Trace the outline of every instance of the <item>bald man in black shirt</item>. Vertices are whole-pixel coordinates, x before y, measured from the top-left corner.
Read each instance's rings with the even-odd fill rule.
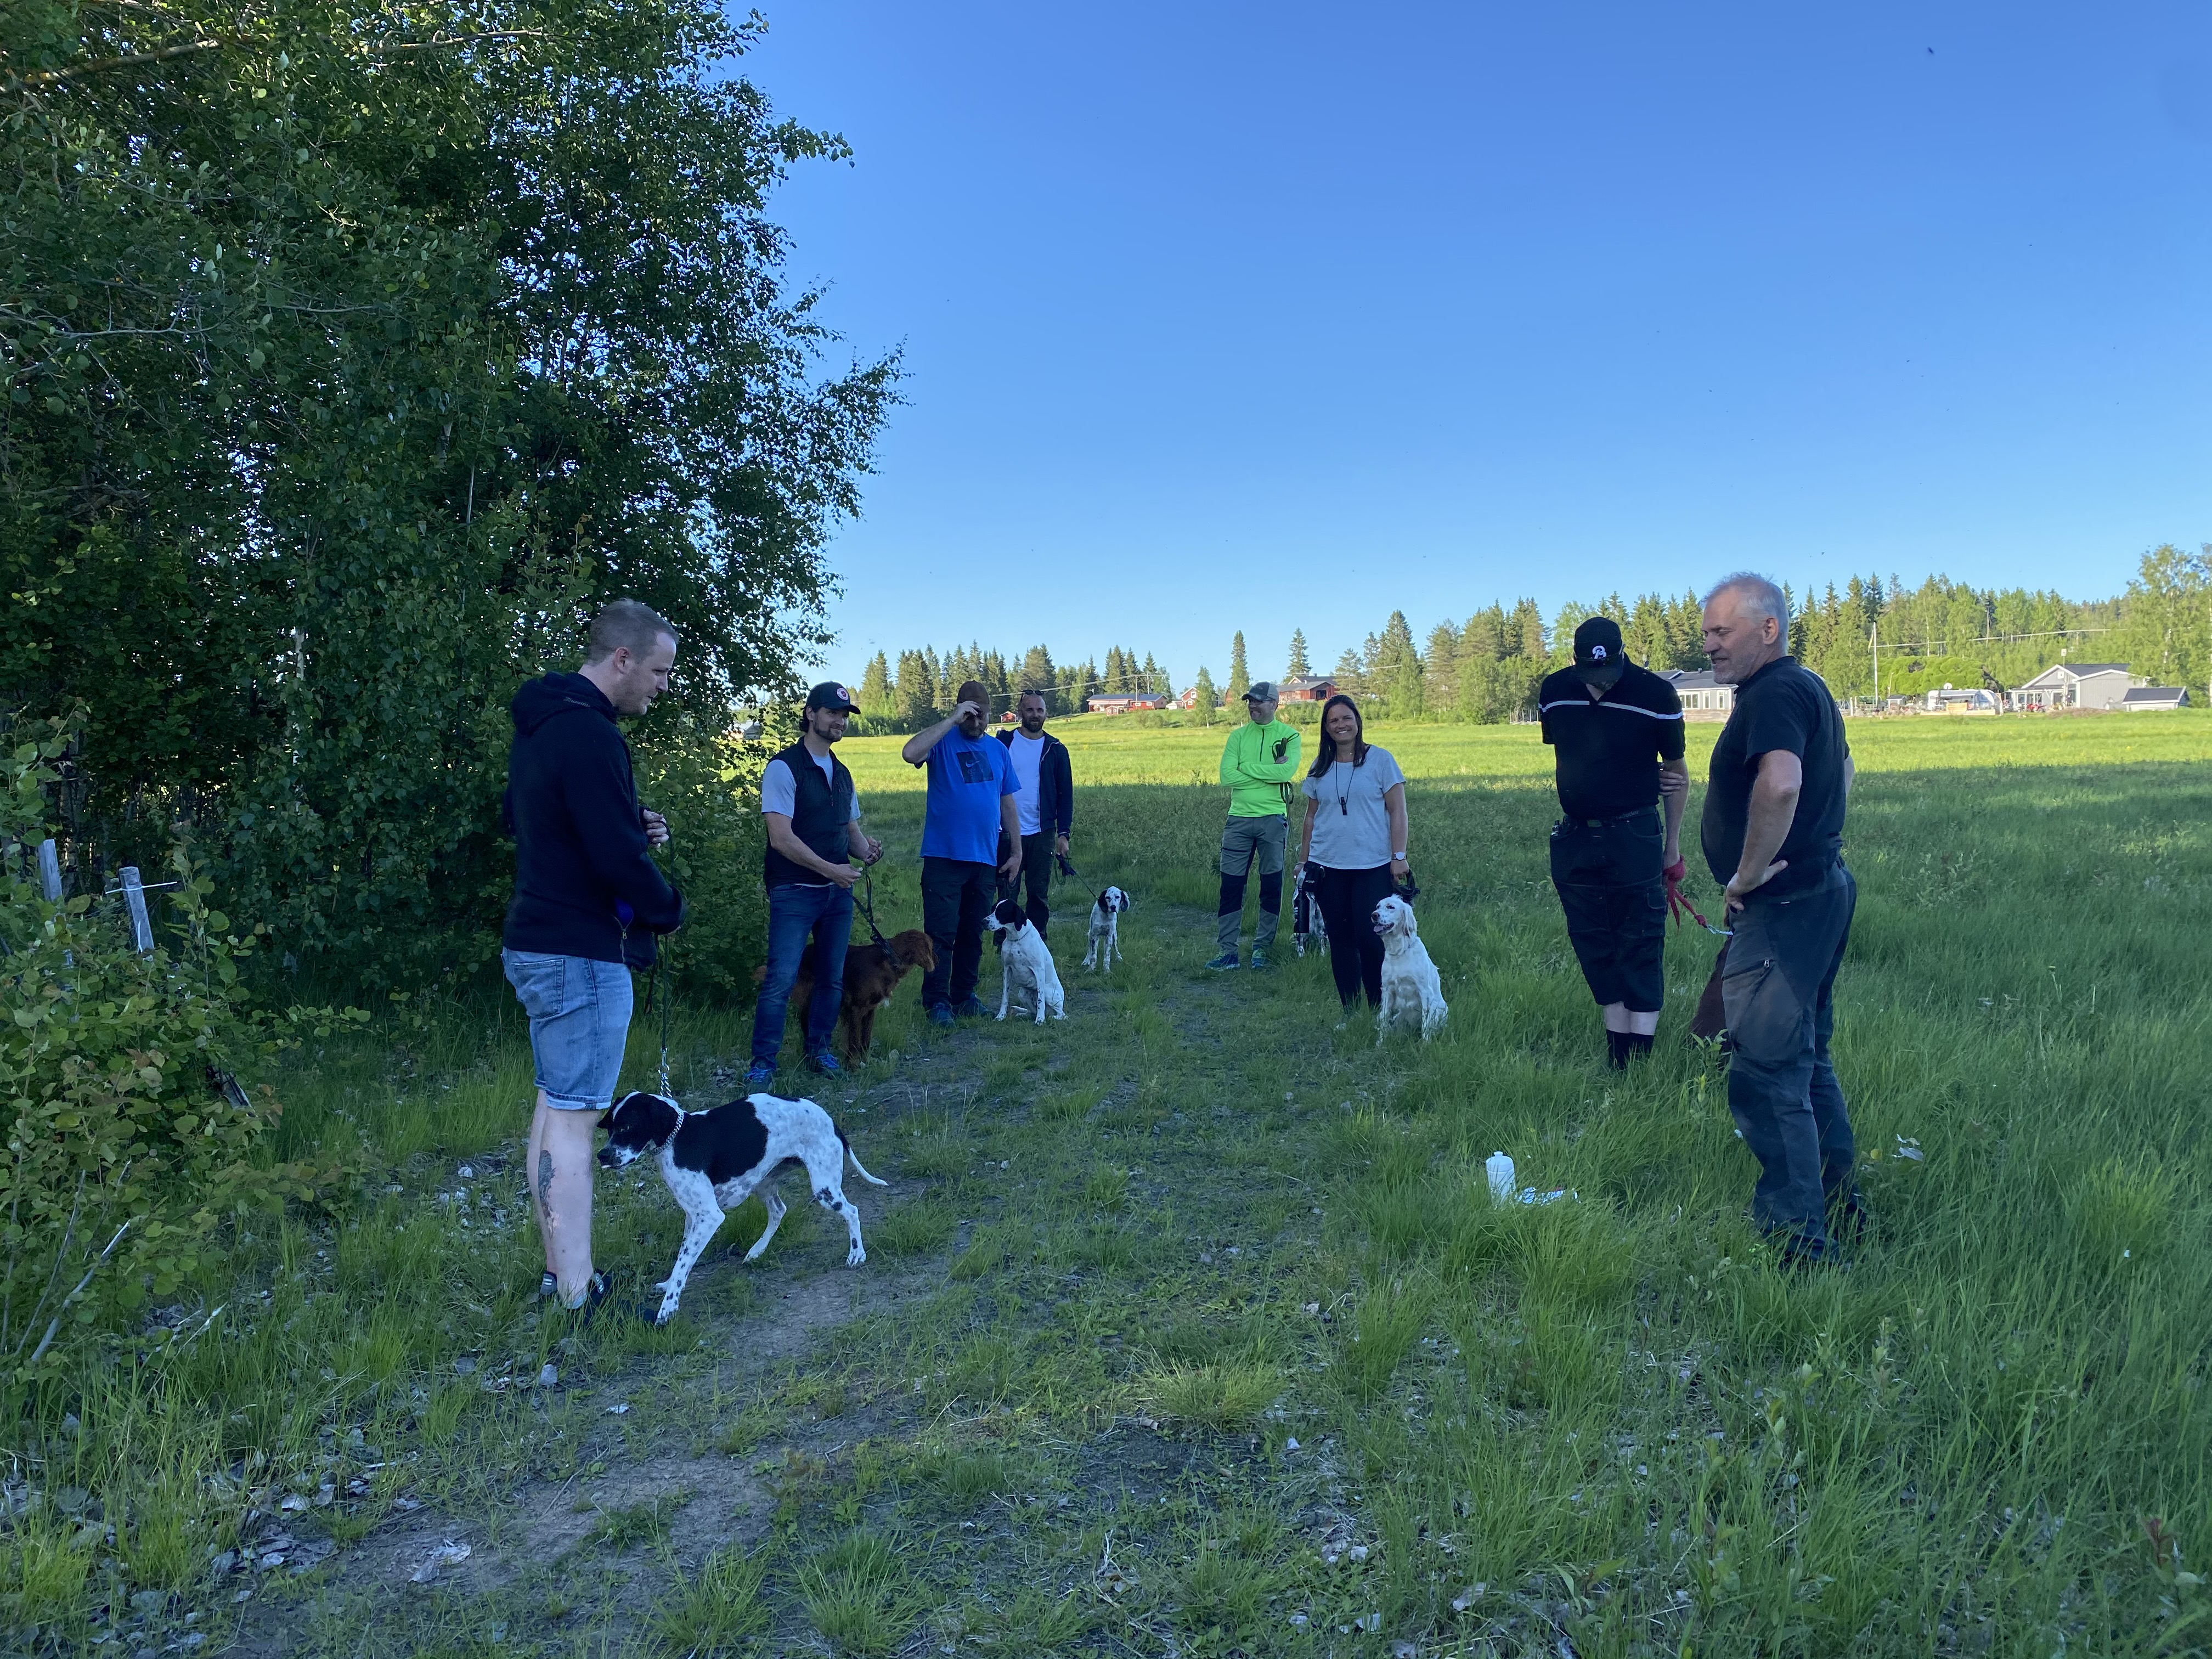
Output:
[[[1618,1069],[1651,1048],[1662,1002],[1666,880],[1680,878],[1679,830],[1686,799],[1685,735],[1680,698],[1667,680],[1627,660],[1618,623],[1601,615],[1584,620],[1575,634],[1573,665],[1547,678],[1538,697],[1543,738],[1555,748],[1557,789],[1565,815],[1551,831],[1551,866],[1572,945],[1592,994],[1602,1010],[1610,1065]]]

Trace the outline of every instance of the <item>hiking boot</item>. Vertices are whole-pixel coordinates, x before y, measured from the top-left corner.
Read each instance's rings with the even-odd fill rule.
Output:
[[[843,1074],[844,1067],[833,1054],[824,1052],[810,1057],[806,1063],[810,1068],[818,1075],[828,1078],[836,1078]]]
[[[1209,970],[1218,971],[1237,970],[1241,966],[1240,960],[1236,951],[1230,951],[1217,957],[1205,964]]]
[[[1268,969],[1272,965],[1267,951],[1264,948],[1255,946],[1252,951],[1249,961],[1249,969],[1255,971]]]
[[[926,1010],[926,1017],[932,1024],[940,1026],[951,1026],[954,1022],[954,1012],[948,1004],[933,1004]]]
[[[772,1082],[776,1073],[776,1068],[772,1063],[757,1060],[750,1062],[743,1079],[748,1085],[763,1085]]]
[[[969,1019],[990,1018],[991,1011],[978,999],[972,994],[951,1011],[957,1018]]]

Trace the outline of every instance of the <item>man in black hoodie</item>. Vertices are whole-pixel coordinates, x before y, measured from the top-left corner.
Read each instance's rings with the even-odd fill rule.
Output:
[[[592,1269],[591,1237],[593,1136],[599,1115],[612,1103],[634,999],[629,969],[652,965],[654,936],[681,927],[684,903],[651,861],[649,850],[669,839],[661,815],[639,808],[629,754],[617,717],[641,714],[667,687],[678,644],[673,629],[647,605],[625,599],[609,605],[592,623],[586,662],[576,674],[550,674],[523,685],[511,705],[515,731],[502,818],[517,843],[515,889],[502,935],[505,970],[529,1017],[538,1095],[526,1161],[545,1254],[545,1283],[571,1309],[605,1298],[607,1276]]]

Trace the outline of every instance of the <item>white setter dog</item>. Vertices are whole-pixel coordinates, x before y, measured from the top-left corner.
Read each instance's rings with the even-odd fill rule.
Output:
[[[1417,1024],[1421,1040],[1429,1040],[1444,1024],[1448,1012],[1437,969],[1419,937],[1413,909],[1407,901],[1394,895],[1379,901],[1371,915],[1374,930],[1382,939],[1385,954],[1381,973],[1382,1001],[1377,1020],[1378,1046],[1395,1024]]]

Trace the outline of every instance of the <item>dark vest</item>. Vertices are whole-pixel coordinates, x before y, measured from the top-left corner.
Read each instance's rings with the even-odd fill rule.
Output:
[[[798,839],[827,863],[845,861],[849,854],[848,830],[855,790],[852,775],[833,754],[834,787],[825,779],[819,764],[801,741],[774,757],[784,763],[794,779],[793,832]],[[825,879],[818,872],[799,866],[770,846],[764,848],[764,882],[769,887],[796,883],[822,884]]]

